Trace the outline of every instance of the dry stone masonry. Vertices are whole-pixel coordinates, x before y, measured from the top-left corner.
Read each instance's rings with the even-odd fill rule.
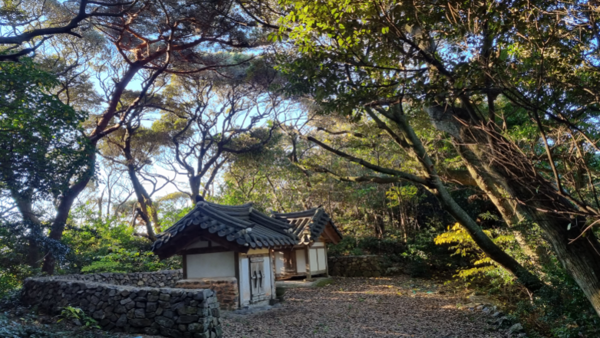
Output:
[[[96,274],[68,275],[58,276],[54,278],[86,281],[118,285],[138,286],[157,287],[175,287],[178,280],[183,279],[183,272],[180,268],[179,270],[166,270],[155,272],[122,273],[100,273]]]
[[[362,256],[347,256],[329,257],[328,260],[329,274],[333,276],[352,277],[379,277],[383,275],[381,259],[378,255],[364,255]]]
[[[34,278],[29,278],[24,281],[22,296],[25,303],[37,306],[39,310],[52,314],[57,314],[66,306],[79,307],[88,315],[97,320],[104,329],[133,333],[158,334],[169,337],[218,338],[222,337],[219,303],[214,292],[208,289],[185,289],[166,287],[137,286],[139,282],[154,283],[172,285],[167,283],[173,273],[160,272],[155,273],[127,274],[78,275]],[[118,281],[127,285],[94,282],[97,280],[104,281]]]

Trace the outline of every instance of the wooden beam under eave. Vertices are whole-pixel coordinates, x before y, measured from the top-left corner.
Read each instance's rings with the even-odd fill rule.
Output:
[[[212,247],[198,248],[194,248],[186,249],[180,252],[181,255],[202,254],[211,253],[225,252],[228,252],[233,251],[228,248],[219,246],[220,247]]]

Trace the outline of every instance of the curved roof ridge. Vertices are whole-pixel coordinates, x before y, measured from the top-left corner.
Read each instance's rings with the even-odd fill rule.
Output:
[[[253,202],[249,202],[239,205],[230,205],[220,204],[212,202],[206,201],[201,201],[196,204],[196,206],[202,203],[204,203],[210,206],[221,209],[238,209],[236,208],[243,209],[248,209],[253,207]]]

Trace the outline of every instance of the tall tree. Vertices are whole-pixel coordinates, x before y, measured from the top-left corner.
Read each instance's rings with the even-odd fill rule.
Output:
[[[194,204],[199,196],[205,197],[221,169],[231,160],[232,156],[258,149],[269,141],[273,128],[260,128],[273,113],[281,108],[280,99],[264,91],[265,88],[253,86],[243,82],[247,69],[240,69],[241,73],[236,74],[228,73],[235,78],[198,76],[182,79],[178,84],[176,93],[170,93],[163,109],[164,113],[161,119],[152,126],[155,131],[167,131],[170,138],[171,155],[169,165],[176,172],[187,177],[188,183],[188,195]]]
[[[136,6],[137,0],[127,1],[110,0],[101,2],[85,0],[60,2],[50,1],[37,1],[25,0],[23,1],[3,1],[0,10],[0,19],[3,23],[4,28],[0,28],[0,61],[18,61],[21,57],[31,55],[49,39],[56,35],[69,35],[81,38],[84,31],[90,28],[91,19],[105,17],[119,17]],[[22,48],[25,43],[28,47]]]
[[[0,75],[3,79],[0,88],[0,188],[9,192],[17,207],[28,230],[29,250],[28,264],[34,267],[38,265],[40,251],[46,242],[42,232],[42,219],[49,219],[50,215],[43,215],[35,211],[34,203],[47,199],[57,199],[68,184],[69,178],[81,174],[89,156],[87,141],[83,136],[80,125],[86,117],[85,113],[78,111],[63,103],[51,91],[58,83],[56,77],[44,71],[29,58],[23,58],[20,63],[0,63]]]
[[[92,151],[88,159],[86,174],[70,179],[71,185],[63,191],[57,203],[57,210],[49,236],[55,240],[60,241],[73,202],[90,180],[95,166],[95,150],[99,141],[104,137],[122,128],[131,119],[131,112],[138,108],[156,79],[162,74],[190,74],[213,70],[232,65],[223,53],[211,53],[206,50],[238,48],[255,46],[263,43],[260,29],[243,25],[245,18],[237,13],[231,1],[196,2],[189,6],[181,6],[179,1],[161,0],[157,1],[138,1],[131,3],[125,12],[116,11],[115,15],[94,17],[92,21],[94,28],[102,32],[113,46],[112,54],[109,50],[96,67],[100,69],[100,74],[109,75],[111,81],[101,83],[106,95],[106,105],[104,111],[95,116],[96,122],[91,125],[86,135]],[[139,72],[146,73],[138,97],[124,106],[121,99],[123,94],[134,78]],[[50,253],[45,259],[43,270],[50,275],[54,272],[55,260]],[[238,63],[244,63],[247,59],[241,59]]]
[[[487,1],[475,3],[447,2],[398,3],[394,1],[381,0],[372,2],[298,1],[283,1],[289,10],[281,30],[297,44],[304,57],[292,63],[289,69],[296,74],[296,84],[308,87],[316,99],[329,109],[348,114],[357,107],[373,108],[383,119],[400,126],[408,115],[398,115],[385,108],[403,102],[422,107],[438,130],[449,135],[475,183],[494,202],[508,225],[538,224],[563,265],[578,283],[596,310],[600,315],[600,244],[590,229],[597,224],[600,211],[594,186],[595,156],[585,156],[597,150],[595,119],[599,111],[596,95],[598,91],[597,50],[598,15],[591,2],[568,3],[552,1],[514,1],[510,3]],[[564,148],[576,149],[580,166],[580,183],[587,181],[585,191],[568,184],[570,175],[564,173],[569,157]],[[524,147],[533,144],[517,142],[513,136],[532,127],[535,133],[526,135],[534,140],[532,151]],[[511,105],[499,105],[504,97]],[[570,147],[555,146],[569,142]]]

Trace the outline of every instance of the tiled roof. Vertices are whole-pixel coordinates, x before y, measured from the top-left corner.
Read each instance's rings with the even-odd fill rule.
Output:
[[[194,237],[200,236],[211,237],[217,236],[221,239],[242,246],[252,248],[267,248],[297,245],[299,238],[289,230],[289,225],[285,221],[272,218],[254,209],[251,203],[237,206],[221,205],[202,201],[197,203],[194,209],[172,226],[158,236],[152,247],[152,251],[163,258],[171,256],[164,253],[165,250],[173,251],[172,245],[181,245],[181,236]]]
[[[311,241],[317,241],[325,229],[328,223],[332,225],[331,226],[340,239],[342,238],[342,234],[333,222],[331,218],[322,207],[318,207],[299,212],[283,213],[273,213],[272,216],[276,219],[286,221],[291,225],[292,233],[300,238],[301,244],[305,244]]]

